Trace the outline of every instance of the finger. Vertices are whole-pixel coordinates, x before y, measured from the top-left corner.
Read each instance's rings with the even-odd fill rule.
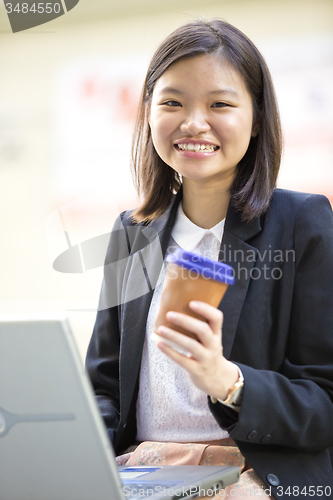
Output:
[[[185,369],[191,372],[194,368],[194,363],[198,363],[195,360],[190,357],[187,356],[176,351],[162,340],[161,341],[157,341],[157,347],[163,352],[171,359],[179,365]]]
[[[199,342],[203,345],[207,347],[211,342],[211,337],[213,333],[210,326],[206,321],[192,317],[187,314],[180,313],[173,311],[169,311],[166,315],[167,320],[174,324],[183,328],[194,334],[198,337]]]
[[[223,322],[223,314],[220,310],[213,306],[207,303],[200,301],[191,301],[189,304],[190,309],[204,317],[207,321],[212,330],[216,334],[220,334],[222,330]]]
[[[194,339],[165,326],[160,326],[157,331],[158,335],[161,337],[161,340],[165,339],[171,342],[177,346],[181,350],[188,354],[187,357],[192,357],[193,359],[200,360],[203,356],[203,347],[198,341]]]

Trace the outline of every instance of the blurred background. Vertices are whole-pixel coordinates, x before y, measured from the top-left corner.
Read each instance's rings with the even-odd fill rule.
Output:
[[[76,7],[63,16],[41,26],[13,34],[6,13],[4,4],[0,2],[0,200],[1,236],[0,259],[0,313],[67,312],[83,360],[95,319],[103,269],[94,263],[89,266],[83,258],[84,242],[109,232],[119,211],[138,205],[129,170],[131,135],[139,92],[149,60],[159,44],[172,30],[189,20],[200,17],[219,17],[237,26],[251,38],[265,57],[273,76],[281,112],[285,146],[279,184],[283,188],[324,194],[333,202],[333,0],[218,0],[81,0]],[[59,263],[59,256],[70,255],[74,259]],[[58,271],[52,266],[58,257]]]

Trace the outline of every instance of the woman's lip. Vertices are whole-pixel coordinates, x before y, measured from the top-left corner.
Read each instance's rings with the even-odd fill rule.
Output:
[[[174,145],[181,144],[201,144],[212,145],[218,147],[219,147],[216,143],[206,140],[198,140],[190,139],[186,138],[188,139],[182,139],[175,141]]]
[[[176,151],[180,154],[185,157],[192,158],[203,158],[205,157],[214,155],[218,153],[219,149],[210,152],[208,151],[196,151],[182,150],[178,148],[176,144],[175,143],[174,147]]]

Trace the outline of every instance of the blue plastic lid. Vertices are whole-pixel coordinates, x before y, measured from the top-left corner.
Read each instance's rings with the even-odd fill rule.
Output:
[[[169,254],[166,258],[167,262],[176,264],[190,270],[198,272],[201,276],[231,285],[234,284],[233,268],[230,266],[221,262],[212,260],[202,255],[186,251],[180,248],[179,248],[174,252]]]

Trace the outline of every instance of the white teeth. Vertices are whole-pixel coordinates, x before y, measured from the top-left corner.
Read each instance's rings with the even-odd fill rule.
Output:
[[[208,144],[203,144],[185,143],[183,144],[177,144],[178,148],[185,151],[201,151],[212,152],[219,148],[216,146]]]

